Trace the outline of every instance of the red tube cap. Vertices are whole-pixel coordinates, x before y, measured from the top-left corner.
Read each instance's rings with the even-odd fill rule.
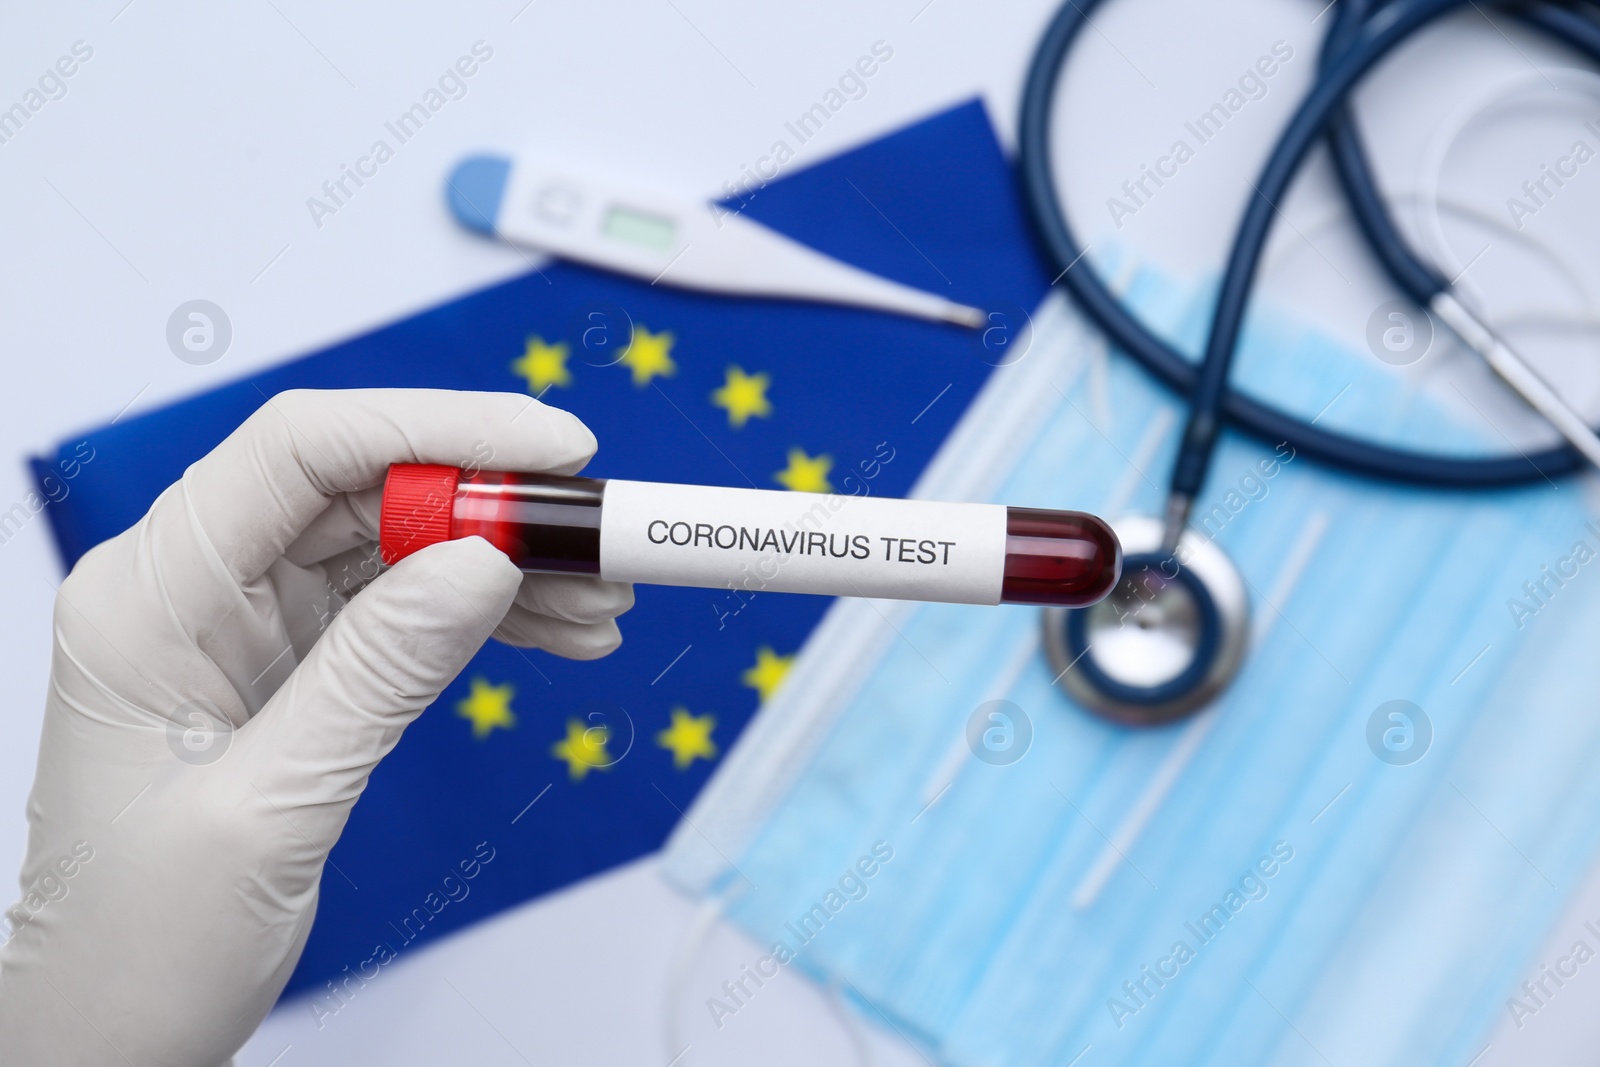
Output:
[[[451,539],[453,504],[461,474],[460,468],[438,465],[410,464],[392,464],[386,477],[380,513],[380,554],[384,563],[392,564],[429,545]]]

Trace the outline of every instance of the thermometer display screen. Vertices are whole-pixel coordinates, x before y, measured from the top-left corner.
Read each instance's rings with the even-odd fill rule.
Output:
[[[605,215],[602,227],[605,236],[656,250],[664,250],[671,247],[674,240],[676,227],[673,220],[618,206],[611,206]]]

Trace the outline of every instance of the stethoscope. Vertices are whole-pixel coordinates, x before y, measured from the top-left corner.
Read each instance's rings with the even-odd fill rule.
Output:
[[[1049,128],[1054,94],[1068,52],[1098,0],[1067,0],[1053,18],[1033,57],[1022,99],[1019,145],[1025,198],[1044,246],[1079,309],[1120,349],[1187,400],[1190,411],[1174,463],[1164,517],[1134,517],[1115,524],[1125,550],[1123,581],[1109,598],[1090,608],[1045,611],[1042,642],[1059,684],[1089,711],[1127,725],[1156,725],[1178,719],[1204,708],[1228,686],[1244,661],[1251,623],[1244,579],[1226,552],[1188,526],[1223,424],[1350,472],[1392,481],[1443,488],[1504,486],[1570,472],[1587,460],[1600,467],[1600,439],[1532,368],[1457,298],[1448,279],[1416,255],[1397,229],[1374,181],[1347,103],[1351,91],[1384,55],[1440,15],[1465,5],[1466,0],[1397,0],[1372,6],[1364,0],[1339,0],[1336,21],[1323,46],[1318,78],[1281,135],[1257,181],[1230,251],[1202,360],[1196,366],[1132,315],[1094,272],[1062,211],[1051,169]],[[1253,281],[1276,209],[1314,142],[1326,136],[1345,196],[1369,245],[1403,293],[1446,325],[1570,442],[1540,453],[1464,459],[1408,451],[1330,431],[1232,390],[1227,382]],[[1600,25],[1569,9],[1536,2],[1507,12],[1600,61]]]

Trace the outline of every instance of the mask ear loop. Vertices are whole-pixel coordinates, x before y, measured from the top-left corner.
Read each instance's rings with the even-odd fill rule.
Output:
[[[668,1059],[668,1067],[689,1067],[684,1059],[690,1048],[690,1043],[684,1040],[680,1020],[680,994],[687,990],[689,979],[710,938],[710,934],[724,914],[728,904],[743,892],[744,882],[740,881],[733,888],[708,897],[702,901],[689,921],[669,961],[663,992],[663,1037],[665,1044],[663,1053]]]
[[[703,954],[713,932],[726,913],[728,907],[746,891],[748,883],[741,879],[728,889],[703,899],[688,922],[669,960],[663,992],[663,1040],[667,1067],[692,1067],[688,1054],[693,1044],[685,1039],[679,1020],[682,1006],[680,995],[686,991],[694,969]],[[846,1002],[841,979],[831,978],[823,988],[823,999],[847,1036],[861,1067],[873,1067],[874,1061],[866,1034],[856,1013]]]
[[[1510,73],[1485,86],[1459,104],[1432,133],[1417,167],[1417,193],[1412,201],[1414,221],[1436,263],[1444,270],[1463,275],[1459,282],[1481,300],[1483,295],[1465,269],[1446,237],[1439,208],[1456,209],[1456,203],[1440,195],[1447,155],[1475,124],[1493,119],[1497,113],[1516,107],[1530,95],[1528,90],[1543,94],[1549,89],[1569,92],[1573,98],[1587,97],[1588,104],[1600,99],[1600,76],[1585,68],[1560,67]],[[1593,307],[1584,277],[1560,255],[1497,217],[1478,220],[1548,258],[1566,278],[1585,305]],[[1469,210],[1460,214],[1479,214]]]
[[[847,1000],[843,981],[836,977],[828,981],[826,1002],[848,1036],[855,1051],[857,1063],[864,1067],[873,1067],[874,1060],[865,1029],[861,1022],[858,1011],[851,1007]]]

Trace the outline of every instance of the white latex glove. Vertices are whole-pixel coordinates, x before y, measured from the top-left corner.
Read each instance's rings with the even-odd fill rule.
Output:
[[[381,482],[391,461],[572,473],[592,456],[596,440],[576,417],[521,395],[412,390],[280,393],[163,494],[136,526],[85,555],[62,585],[55,605],[53,662],[21,880],[24,899],[7,913],[16,928],[0,953],[0,1060],[9,1065],[127,1064],[136,1067],[208,1067],[227,1062],[271,1008],[299,958],[314,917],[324,862],[375,765],[490,636],[580,659],[605,655],[621,641],[613,616],[632,606],[632,587],[578,576],[524,576],[483,539],[430,545],[372,580]],[[226,721],[207,747],[202,717],[207,710]]]

